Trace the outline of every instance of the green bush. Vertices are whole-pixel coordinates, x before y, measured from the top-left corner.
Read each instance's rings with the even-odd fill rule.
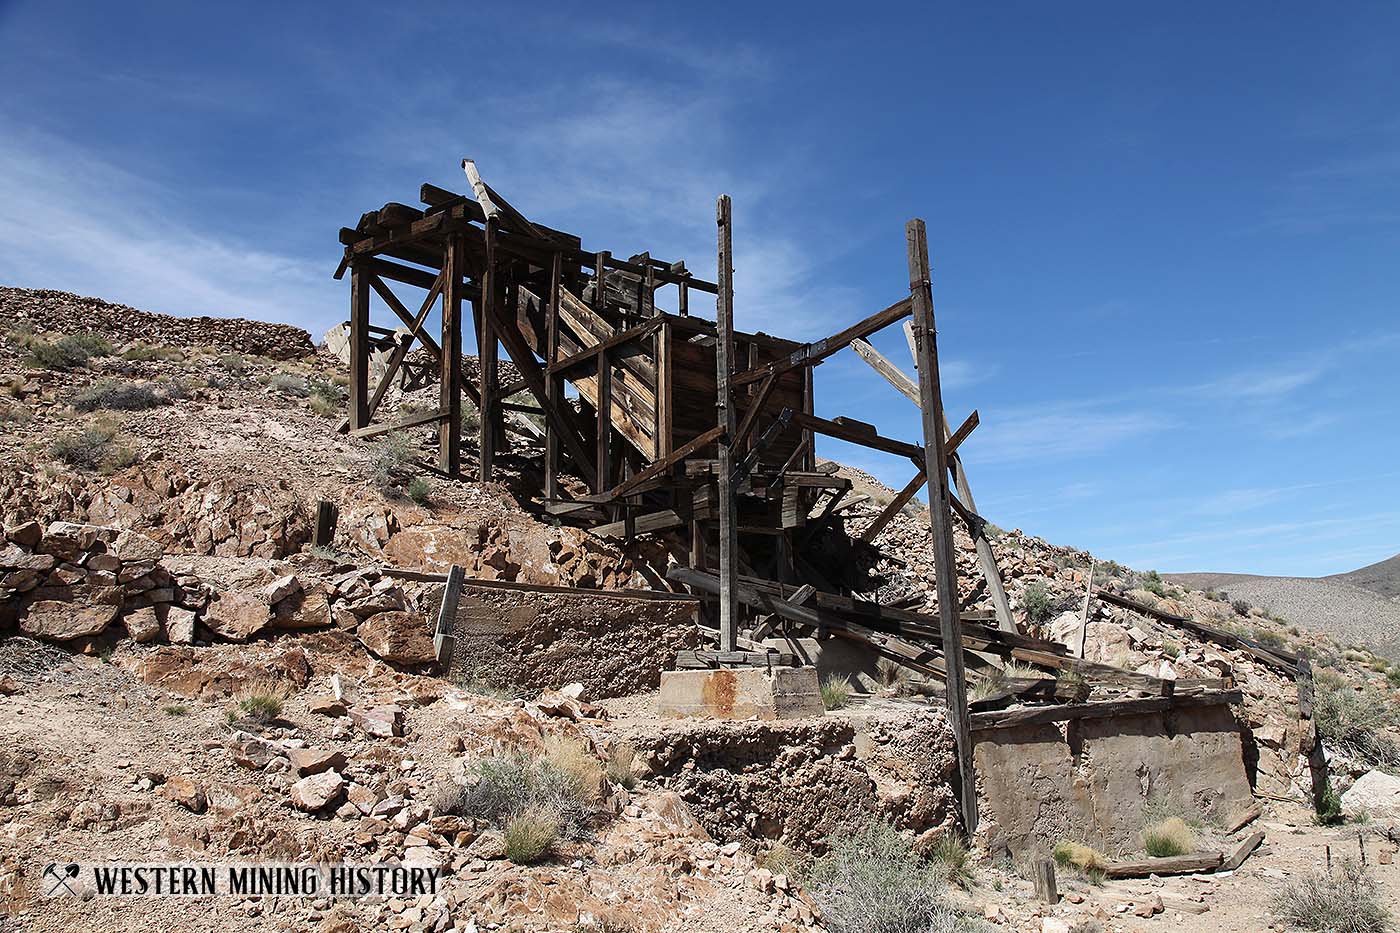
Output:
[[[28,363],[31,367],[54,370],[69,370],[86,366],[91,358],[110,355],[112,351],[110,344],[98,335],[85,333],[61,337],[53,342],[34,341],[29,344]]]
[[[1289,924],[1302,929],[1332,933],[1380,933],[1392,929],[1391,914],[1386,904],[1386,897],[1365,867],[1349,857],[1343,857],[1332,870],[1320,869],[1310,872],[1287,884],[1273,896],[1272,908],[1275,914]]]
[[[231,375],[240,376],[247,374],[250,365],[244,356],[234,353],[226,353],[219,356],[219,365],[227,372]]]
[[[1048,590],[1043,582],[1034,582],[1023,591],[1023,599],[1030,621],[1040,623],[1048,620],[1057,607]]]
[[[849,677],[842,675],[831,675],[824,679],[820,686],[820,692],[825,709],[830,710],[842,708],[848,703],[853,692],[853,686]]]
[[[1166,590],[1165,585],[1161,578],[1159,573],[1155,570],[1150,570],[1141,575],[1139,582],[1139,587],[1157,596],[1162,597],[1166,597]]]
[[[875,823],[851,835],[831,840],[831,854],[815,864],[807,888],[819,905],[827,929],[834,933],[951,933],[962,926],[962,919],[948,904],[944,895],[946,877],[936,865],[921,860],[898,832],[884,823]]]
[[[155,387],[147,383],[125,383],[113,380],[103,380],[77,391],[70,400],[73,407],[80,412],[90,412],[100,410],[117,410],[132,411],[147,410],[169,404],[171,399],[156,391]]]
[[[429,483],[421,477],[413,477],[409,482],[405,488],[406,493],[411,500],[420,505],[424,505],[429,501],[431,492],[431,487]]]
[[[1400,665],[1388,667],[1385,673],[1388,684],[1394,687],[1400,688]]]
[[[344,393],[332,383],[322,380],[313,380],[310,385],[310,405],[317,414],[326,417],[333,416],[339,411],[344,401]]]
[[[1354,689],[1336,673],[1318,671],[1315,677],[1314,715],[1318,732],[1327,748],[1345,753],[1370,767],[1392,767],[1400,765],[1400,750],[1385,731],[1398,723],[1395,710],[1386,698],[1369,688]]]
[[[238,710],[242,717],[260,723],[268,723],[277,720],[282,713],[283,705],[281,697],[272,692],[254,692],[245,696],[238,701]]]
[[[1250,603],[1244,599],[1236,598],[1231,601],[1231,607],[1235,613],[1241,616],[1248,616],[1252,607]]]

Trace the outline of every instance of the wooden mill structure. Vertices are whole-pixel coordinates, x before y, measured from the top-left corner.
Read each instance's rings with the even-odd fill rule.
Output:
[[[773,655],[760,641],[778,627],[860,639],[885,656],[942,679],[958,745],[965,826],[977,823],[963,651],[941,652],[941,645],[960,644],[992,662],[1019,649],[1058,659],[1065,649],[1018,633],[956,449],[978,425],[976,411],[953,430],[943,414],[925,226],[917,219],[907,225],[908,290],[893,304],[825,339],[806,343],[734,330],[732,205],[721,195],[716,211],[718,282],[699,280],[682,262],[585,250],[580,237],[530,221],[481,178],[473,162],[464,160],[467,194],[422,185],[421,208],[390,202],[339,233],[345,253],[335,276],[351,278],[349,413],[344,428],[360,438],[429,424],[438,428],[438,470],[451,477],[462,474],[463,395],[480,411],[475,445],[480,480],[490,481],[511,432],[524,431],[543,457],[538,508],[607,536],[676,533],[688,543],[689,566],[674,566],[667,576],[712,603],[714,650],[691,652],[685,663],[705,665],[773,664]],[[915,475],[861,536],[868,543],[927,484],[937,569],[938,617],[853,598],[842,576],[807,559],[816,537],[840,528],[840,507],[852,484],[815,461],[817,433],[908,458]],[[923,412],[920,444],[882,436],[871,423],[814,415],[814,367],[850,346]],[[956,514],[977,542],[991,612],[960,612],[952,523]],[[395,378],[415,387],[436,379],[440,399],[436,411],[382,424],[374,418]],[[906,322],[918,376],[912,380],[866,342],[875,331]],[[474,379],[466,377],[462,357],[464,312],[469,306],[479,356]],[[369,315],[374,295],[399,319],[397,330],[374,326]],[[715,320],[689,313],[694,293],[715,296]],[[426,293],[414,312],[388,284],[412,286]],[[376,349],[389,353],[377,385],[370,386],[370,355]],[[431,354],[435,367],[409,363],[415,341]],[[500,347],[513,365],[510,382],[501,379]],[[426,326],[434,307],[441,307],[437,334]],[[540,418],[542,432],[512,416]],[[527,391],[529,403],[508,401]]]

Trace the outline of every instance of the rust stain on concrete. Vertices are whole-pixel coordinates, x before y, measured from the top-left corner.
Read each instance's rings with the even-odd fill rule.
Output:
[[[712,673],[706,678],[702,691],[703,704],[716,715],[722,717],[732,714],[737,696],[737,678],[732,670],[720,669]]]

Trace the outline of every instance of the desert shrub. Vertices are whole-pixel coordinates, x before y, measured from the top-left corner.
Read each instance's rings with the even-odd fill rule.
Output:
[[[236,708],[240,718],[260,723],[268,723],[277,720],[281,715],[283,707],[282,697],[271,691],[255,690],[246,694],[238,700]]]
[[[1237,615],[1244,616],[1248,616],[1252,607],[1249,602],[1243,599],[1237,598],[1232,600],[1230,604],[1232,609]]]
[[[306,379],[293,373],[283,372],[275,372],[268,377],[265,384],[273,391],[286,396],[298,398],[304,398],[310,396],[310,388]]]
[[[1385,673],[1387,681],[1390,686],[1400,688],[1400,665],[1388,667]]]
[[[63,435],[56,439],[51,446],[51,455],[66,464],[83,469],[97,469],[103,465],[111,449],[112,432],[98,427],[88,427],[77,432]]]
[[[405,493],[411,500],[420,505],[424,505],[430,500],[431,486],[424,478],[415,476],[410,480],[405,488]]]
[[[185,716],[188,712],[188,707],[182,704],[171,704],[161,707],[164,714],[168,716],[174,717]]]
[[[844,675],[831,675],[824,679],[820,685],[820,689],[823,705],[828,710],[835,710],[843,707],[848,703],[853,692],[853,686],[850,678]]]
[[[7,423],[20,424],[27,423],[30,417],[28,410],[21,405],[8,403],[0,403],[0,423]]]
[[[147,383],[125,383],[113,380],[102,380],[80,390],[73,395],[70,402],[77,411],[88,412],[103,410],[133,411],[146,410],[169,404],[170,399],[158,392],[155,387]]]
[[[545,808],[531,808],[508,819],[504,827],[504,845],[506,857],[515,864],[534,864],[548,855],[557,841],[559,833],[559,821]]]
[[[1100,571],[1113,578],[1123,578],[1126,568],[1115,560],[1110,560],[1099,564]]]
[[[246,358],[239,354],[233,353],[224,353],[219,356],[218,361],[221,368],[231,375],[238,376],[246,375],[249,369],[249,364]]]
[[[1222,598],[1221,594],[1213,589],[1206,589],[1204,593],[1205,598],[1212,601],[1220,601]]]
[[[606,766],[606,773],[609,780],[629,790],[636,786],[637,779],[633,771],[633,766],[635,758],[635,750],[631,745],[624,742],[615,742],[609,750],[609,755]]]
[[[815,861],[810,854],[779,842],[773,844],[771,848],[756,859],[758,866],[766,869],[777,875],[785,875],[805,885],[815,865]]]
[[[1023,591],[1023,599],[1030,621],[1038,623],[1048,620],[1055,609],[1056,605],[1047,588],[1043,582],[1034,582]]]
[[[503,826],[513,818],[532,811],[549,813],[557,823],[558,831],[573,838],[585,831],[592,816],[592,805],[597,795],[597,785],[590,789],[577,773],[566,771],[558,762],[547,757],[535,757],[516,750],[480,760],[475,781],[466,787],[450,812],[484,820]]]
[[[1155,570],[1149,570],[1140,576],[1138,583],[1140,588],[1160,597],[1166,597],[1166,592],[1165,585],[1161,578],[1159,573]]]
[[[594,803],[601,797],[604,787],[604,767],[586,743],[582,740],[560,735],[550,735],[544,741],[542,763],[558,770],[572,781],[577,797],[587,803]]]
[[[1141,834],[1144,851],[1151,857],[1168,857],[1186,854],[1195,850],[1197,843],[1195,835],[1182,818],[1173,817],[1145,827]]]
[[[990,541],[995,541],[1005,535],[1006,531],[994,523],[990,522],[984,522],[982,529],[983,535]]]
[[[154,361],[169,362],[182,361],[185,357],[185,352],[182,348],[163,346],[153,346],[140,341],[121,354],[121,359],[138,362],[149,362]]]
[[[110,355],[112,348],[104,338],[93,334],[76,334],[62,337],[52,342],[34,341],[29,344],[28,364],[32,367],[53,370],[69,370],[86,366],[91,358]]]
[[[1182,648],[1179,642],[1168,640],[1163,643],[1162,651],[1164,655],[1172,659],[1176,659],[1180,657]]]
[[[324,417],[330,417],[338,412],[344,400],[344,394],[342,390],[332,383],[324,380],[315,380],[310,383],[310,392],[309,403],[314,412]]]
[[[376,486],[385,494],[396,494],[400,483],[412,462],[413,444],[409,436],[401,432],[393,432],[386,435],[382,441],[376,445],[374,459],[371,465],[371,476]]]
[[[1376,882],[1363,865],[1348,857],[1342,857],[1332,871],[1321,869],[1302,875],[1274,895],[1272,909],[1277,916],[1289,924],[1302,929],[1335,933],[1382,933],[1392,928],[1390,911]]]
[[[970,850],[961,838],[955,832],[945,831],[929,848],[927,856],[944,869],[948,881],[965,889],[970,889],[973,881],[973,876]]]
[[[1318,732],[1328,747],[1345,753],[1370,767],[1400,765],[1400,749],[1384,731],[1397,723],[1396,712],[1385,698],[1370,688],[1354,689],[1340,676],[1330,672],[1318,671],[1314,679],[1315,689],[1314,712]]]
[[[1342,811],[1341,798],[1332,787],[1329,775],[1323,774],[1323,790],[1315,804],[1315,817],[1317,824],[1325,826],[1335,826],[1345,824],[1346,818]]]
[[[875,823],[851,835],[831,840],[831,853],[815,865],[807,888],[819,905],[827,928],[834,933],[950,933],[959,928],[960,919],[943,897],[946,880],[940,868],[919,858],[895,829],[883,823]]]
[[[1253,640],[1267,647],[1276,648],[1284,648],[1287,644],[1287,640],[1283,635],[1272,630],[1259,627],[1255,627],[1251,633]]]

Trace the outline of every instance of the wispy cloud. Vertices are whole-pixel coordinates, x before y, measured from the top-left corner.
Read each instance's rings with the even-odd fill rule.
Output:
[[[1095,406],[1091,403],[1059,403],[1047,405],[989,411],[965,457],[984,463],[1007,463],[1071,458],[1102,452],[1131,439],[1164,431],[1174,423],[1170,417],[1142,411],[1117,411]]]
[[[88,151],[46,134],[0,122],[0,160],[7,168],[0,176],[0,278],[11,284],[75,290],[165,313],[247,317],[304,324],[314,328],[340,315],[341,295],[325,264],[276,253],[203,230],[182,215],[180,194],[120,168]]]

